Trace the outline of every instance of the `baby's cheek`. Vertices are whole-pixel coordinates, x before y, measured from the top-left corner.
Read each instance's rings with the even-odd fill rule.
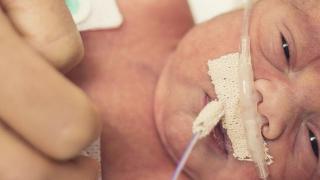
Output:
[[[304,107],[308,107],[310,111],[318,112],[320,108],[320,90],[319,92],[320,86],[320,73],[319,69],[313,69],[309,68],[298,74],[295,78],[295,89],[297,96],[297,98],[302,106]]]

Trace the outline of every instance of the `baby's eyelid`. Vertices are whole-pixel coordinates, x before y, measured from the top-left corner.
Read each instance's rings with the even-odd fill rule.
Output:
[[[319,129],[316,125],[312,123],[308,123],[307,127],[308,133],[308,138],[309,144],[311,147],[312,148],[311,138],[310,133],[311,132],[315,138],[315,141],[317,145],[318,150],[317,153],[318,154],[317,159],[319,159],[320,151],[319,146],[320,148],[319,144],[320,146],[320,133]]]
[[[288,45],[288,49],[290,57],[290,64],[287,64],[291,67],[288,67],[292,70],[290,71],[295,71],[297,67],[296,68],[297,62],[297,49],[295,35],[291,29],[285,23],[280,29],[280,33],[285,39]],[[284,52],[284,49],[283,50]]]
[[[319,145],[318,140],[318,139],[312,130],[309,129],[309,137],[310,145],[311,145],[315,156],[319,159],[319,150],[318,143]]]
[[[288,42],[285,36],[281,33],[281,39],[283,51],[286,58],[287,65],[288,64],[290,64],[290,60],[291,56],[290,51],[290,47]]]

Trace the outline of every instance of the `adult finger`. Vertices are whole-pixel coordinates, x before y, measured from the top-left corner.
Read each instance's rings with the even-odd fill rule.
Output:
[[[57,68],[63,71],[67,71],[69,70],[82,59],[83,53],[83,48],[81,38],[78,31],[66,6],[64,0],[25,0],[21,1],[11,0],[0,0],[0,2],[10,20],[20,34],[53,65]]]
[[[42,155],[21,139],[3,124],[0,122],[0,147],[1,151],[0,158],[1,158],[0,165],[0,179],[16,179],[41,180],[45,179],[50,180],[68,180],[72,179],[83,180],[92,180],[97,179],[98,167],[97,162],[85,157],[79,157],[74,160],[72,160],[65,162],[61,162],[52,160]]]
[[[69,158],[77,154],[94,140],[99,134],[99,127],[100,125],[93,106],[83,92],[67,80],[34,51],[18,36],[9,22],[0,10],[0,60],[0,81],[1,85],[0,92],[0,116],[4,122],[17,132],[29,142],[41,151],[54,158],[63,159]]]

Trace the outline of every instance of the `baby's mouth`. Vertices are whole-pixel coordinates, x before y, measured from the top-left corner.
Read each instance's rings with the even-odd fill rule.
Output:
[[[212,148],[216,151],[217,151],[227,158],[230,155],[228,154],[232,154],[232,149],[231,142],[228,136],[227,135],[226,131],[222,126],[222,122],[220,121],[217,126],[213,129],[210,135],[211,138],[213,142],[213,144]]]
[[[228,136],[227,135],[226,129],[224,129],[222,125],[222,121],[220,119],[220,121],[214,128],[211,132],[210,135],[211,138],[213,143],[212,148],[216,151],[217,151],[221,154],[222,154],[226,157],[228,157],[229,154],[232,154],[232,147],[231,142]],[[207,95],[206,94],[204,101],[204,106],[213,100]]]

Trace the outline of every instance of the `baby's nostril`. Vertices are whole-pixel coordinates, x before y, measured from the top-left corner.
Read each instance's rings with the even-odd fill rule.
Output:
[[[265,136],[267,136],[266,133],[269,129],[269,124],[268,120],[266,116],[260,114],[260,115],[259,119],[260,117],[261,127],[261,133],[263,137],[265,140],[270,140]]]
[[[258,105],[262,103],[263,102],[263,98],[260,92],[258,91],[256,91],[255,96],[256,101]]]
[[[268,122],[264,124],[262,124],[261,129],[261,133],[264,138],[266,141],[266,142],[270,141],[274,141],[280,138],[284,132],[285,128],[285,124],[280,121],[278,120],[280,119],[272,119],[274,120],[267,119]]]
[[[262,126],[267,125],[269,124],[268,120],[266,116],[260,114],[260,117],[259,117],[261,121],[261,124]]]
[[[269,123],[264,123],[266,124],[262,124],[261,129],[261,133],[264,139],[267,140],[271,140],[267,137],[266,132],[268,132],[269,128]]]

